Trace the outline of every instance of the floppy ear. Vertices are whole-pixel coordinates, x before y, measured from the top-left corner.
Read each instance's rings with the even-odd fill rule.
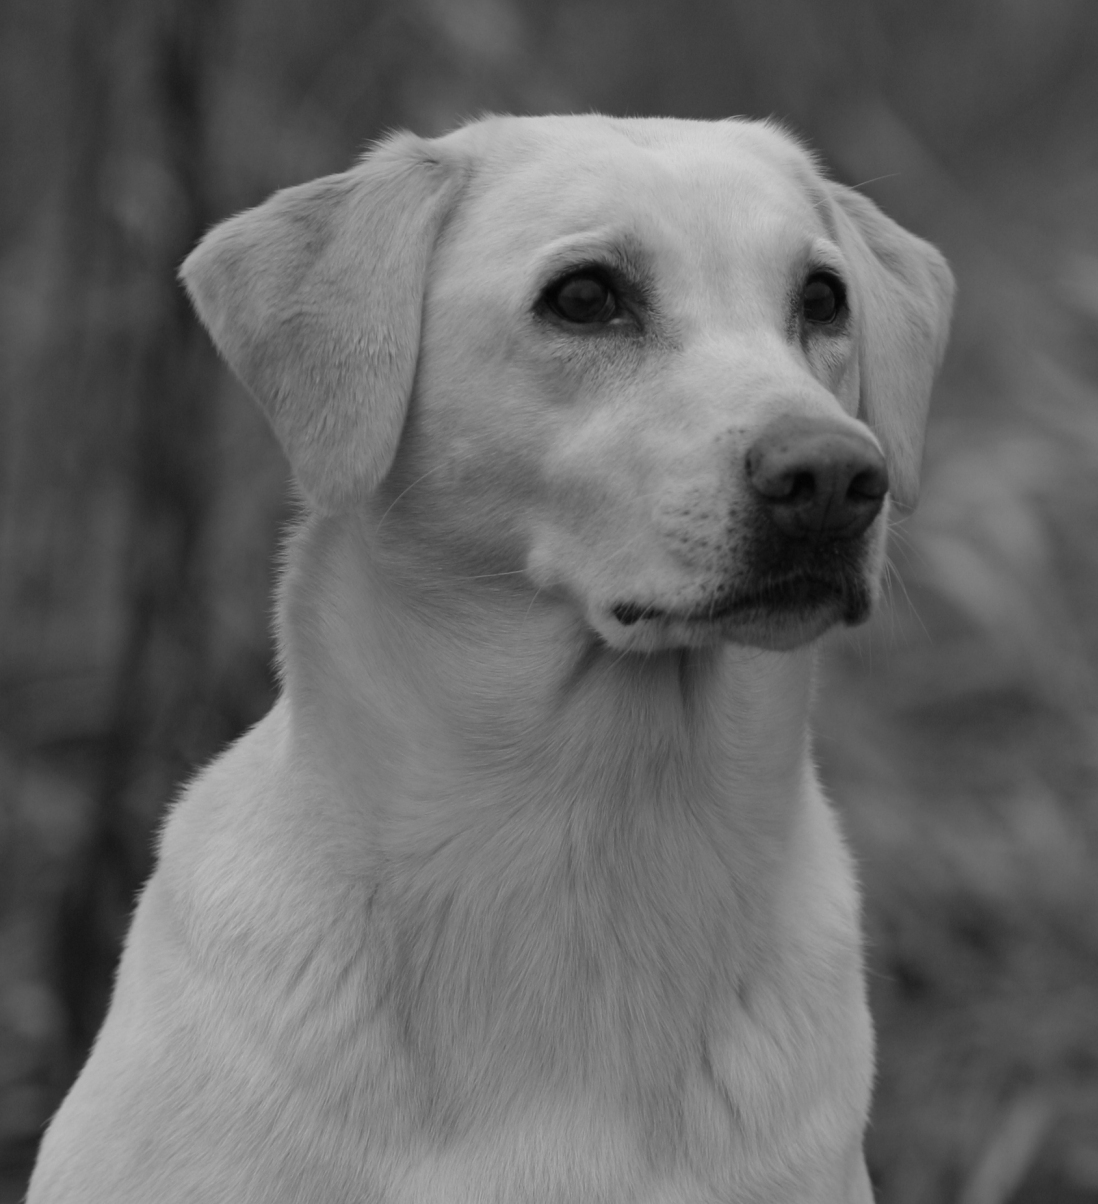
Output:
[[[279,192],[259,207],[233,217],[212,230],[186,260],[180,272],[199,315],[222,355],[261,405],[286,452],[308,500],[323,510],[335,509],[376,486],[389,469],[397,447],[417,362],[425,275],[436,237],[460,186],[460,173],[441,161],[434,147],[410,135],[398,135],[367,155],[355,169]]]
[[[839,239],[854,275],[854,310],[860,334],[860,417],[873,429],[886,453],[892,498],[907,509],[917,502],[924,432],[933,378],[945,353],[954,289],[953,276],[943,257],[934,247],[901,228],[861,194],[840,185],[831,185]]]

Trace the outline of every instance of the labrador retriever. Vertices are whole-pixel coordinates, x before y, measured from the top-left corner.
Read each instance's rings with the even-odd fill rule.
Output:
[[[940,254],[822,173],[813,157],[773,123],[570,117],[483,119],[436,140],[389,137],[350,171],[285,191],[214,229],[185,263],[182,276],[213,341],[265,410],[293,466],[307,512],[289,544],[277,616],[285,691],[269,715],[188,785],[172,811],[128,938],[109,1014],[88,1062],[43,1141],[29,1204],[855,1204],[872,1199],[861,1146],[874,1069],[854,874],[834,815],[813,772],[808,724],[816,640],[830,627],[864,621],[877,597],[889,508],[914,504],[930,385],[945,344],[953,281]]]

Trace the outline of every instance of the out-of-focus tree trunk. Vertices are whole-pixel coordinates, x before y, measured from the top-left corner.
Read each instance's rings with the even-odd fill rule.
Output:
[[[217,363],[175,280],[176,267],[209,222],[205,136],[206,74],[217,60],[223,0],[75,0],[56,19],[68,38],[56,84],[65,104],[63,169],[52,195],[53,251],[44,339],[34,368],[15,385],[6,404],[0,525],[5,573],[0,605],[8,636],[0,663],[5,731],[18,754],[0,749],[0,871],[0,958],[0,1062],[0,1138],[12,1160],[28,1155],[41,1125],[85,1053],[103,1014],[133,896],[149,870],[153,833],[163,806],[184,771],[234,733],[235,721],[212,703],[208,637],[213,589],[203,558],[217,458],[213,405]]]
[[[134,891],[149,869],[149,834],[173,782],[193,755],[206,750],[202,711],[209,607],[197,557],[211,490],[211,380],[212,358],[175,281],[174,270],[208,222],[203,192],[202,69],[220,0],[117,0],[84,4],[74,31],[74,70],[80,86],[73,117],[77,155],[66,204],[74,264],[87,265],[73,302],[84,307],[86,342],[73,361],[79,379],[71,400],[96,411],[101,463],[122,459],[118,554],[123,607],[120,635],[104,690],[94,830],[65,908],[60,957],[74,1053],[80,1054],[96,1031]],[[95,311],[104,293],[117,311],[113,330],[103,331]]]

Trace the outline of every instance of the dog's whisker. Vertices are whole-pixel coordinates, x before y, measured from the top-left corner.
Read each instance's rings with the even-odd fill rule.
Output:
[[[524,614],[520,630],[524,630],[527,622],[542,591],[540,587],[536,587]]]
[[[375,536],[379,534],[384,523],[393,509],[410,491],[444,466],[436,465],[424,472],[404,488],[390,503],[377,522],[374,532]]]
[[[453,574],[448,578],[453,582],[458,583],[514,576],[524,576],[528,575],[526,569],[518,569],[516,570],[508,570],[482,574],[470,575],[461,575]]]
[[[888,179],[899,178],[901,173],[887,173],[863,181],[851,187],[860,190],[868,185]]]
[[[921,627],[925,635],[929,638],[930,632],[918,609],[910,593],[903,575],[896,567],[889,556],[885,562],[890,575],[890,579],[896,583],[903,594],[909,611]]]

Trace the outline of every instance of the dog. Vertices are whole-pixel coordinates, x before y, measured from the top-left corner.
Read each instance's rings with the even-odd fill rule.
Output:
[[[878,596],[889,510],[914,505],[928,395],[946,342],[953,283],[944,259],[857,193],[830,181],[803,147],[774,123],[566,117],[482,119],[435,140],[393,135],[347,172],[290,189],[213,229],[181,272],[211,339],[268,415],[301,488],[306,513],[288,545],[277,616],[284,692],[270,714],[192,781],[172,810],[125,946],[109,1014],[87,1063],[44,1137],[29,1204],[729,1204],[856,1204],[873,1199],[861,1144],[874,1074],[856,885],[849,855],[812,765],[809,724],[816,642],[831,627],[864,621]]]

